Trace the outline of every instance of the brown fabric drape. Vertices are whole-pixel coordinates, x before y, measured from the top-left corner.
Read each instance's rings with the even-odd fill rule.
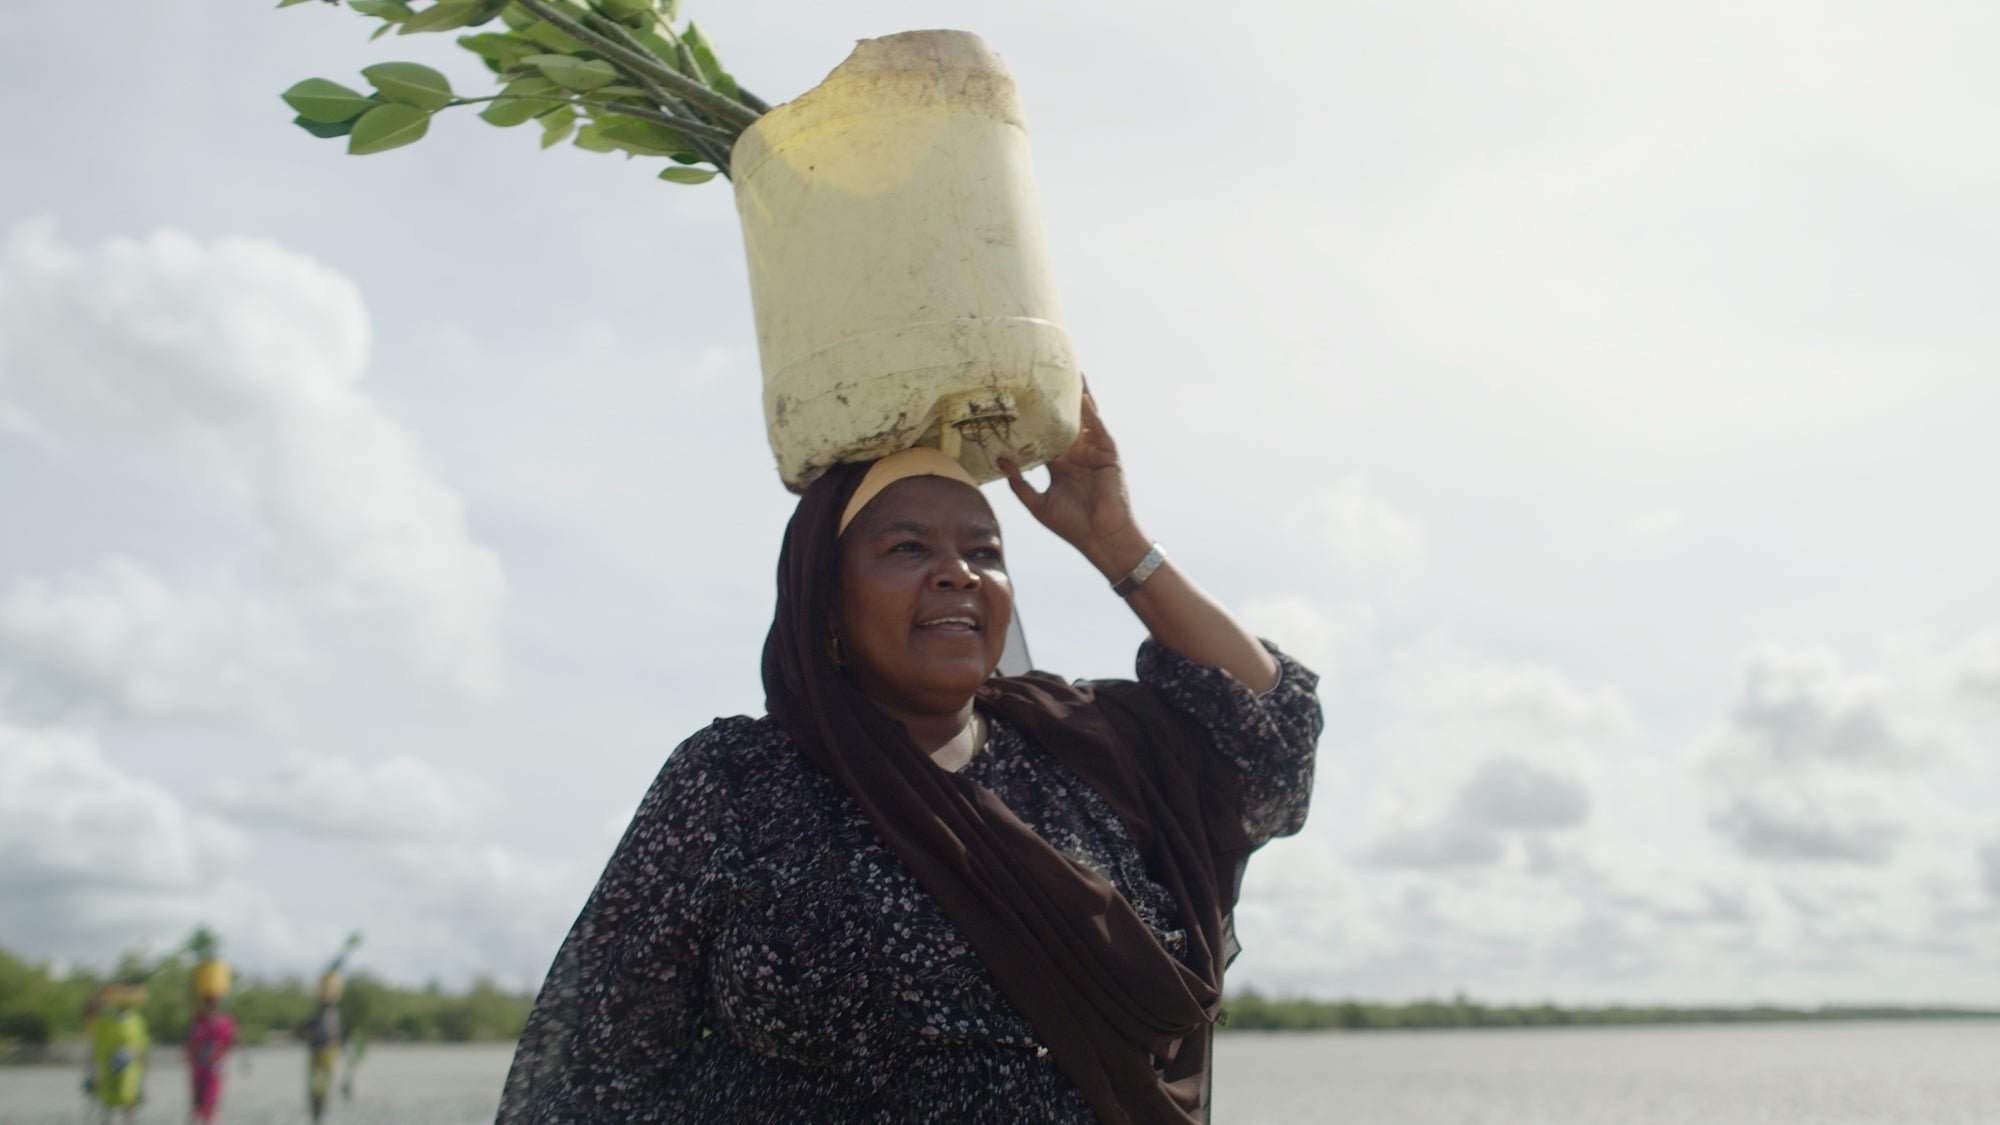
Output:
[[[1224,967],[1234,951],[1228,920],[1249,843],[1241,827],[1235,775],[1195,723],[1164,705],[1141,684],[1113,683],[1075,687],[1043,673],[991,680],[979,693],[980,704],[1012,722],[1105,797],[1130,833],[1153,877],[1174,895],[1189,941],[1185,964],[1168,955],[1109,881],[1058,853],[977,783],[936,767],[899,725],[868,702],[831,660],[829,639],[838,575],[837,519],[867,466],[842,464],[808,487],[787,529],[779,564],[777,607],[762,659],[768,710],[808,758],[851,793],[878,834],[955,924],[1104,1123],[1145,1125],[1206,1121],[1208,1053]]]

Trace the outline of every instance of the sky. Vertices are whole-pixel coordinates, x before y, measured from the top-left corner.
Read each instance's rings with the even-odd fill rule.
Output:
[[[860,38],[940,25],[976,31],[1004,56],[1024,96],[1053,260],[1072,339],[1126,461],[1139,518],[1185,570],[1321,677],[1326,720],[1310,824],[1252,861],[1231,987],[1326,997],[1722,1003],[2000,1003],[2000,379],[1999,8],[1969,3],[1244,3],[710,4],[687,0],[740,80],[775,103],[811,88]],[[170,946],[205,921],[246,973],[310,973],[360,928],[358,966],[399,981],[536,983],[648,783],[672,748],[716,716],[762,711],[757,668],[788,497],[765,445],[747,284],[729,187],[663,185],[648,162],[554,149],[458,110],[415,147],[358,159],[293,127],[280,90],[399,57],[439,67],[465,92],[485,86],[478,62],[437,35],[367,41],[368,20],[324,6],[191,0],[13,11],[0,65],[11,101],[0,181],[0,948],[69,965]],[[1036,664],[1071,676],[1127,676],[1142,629],[1089,567],[994,488]]]

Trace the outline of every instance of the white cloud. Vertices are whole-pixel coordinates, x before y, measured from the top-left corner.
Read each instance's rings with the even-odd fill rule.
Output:
[[[165,789],[109,764],[91,740],[77,733],[20,728],[0,720],[0,945],[29,953],[107,959],[150,938],[184,934],[203,918],[248,926],[252,920],[268,921],[261,897],[230,881],[243,850],[242,836],[225,825],[192,810]]]
[[[191,891],[214,883],[241,842],[235,833],[209,819],[190,812],[165,790],[108,765],[90,741],[78,734],[24,729],[0,723],[0,889],[16,892],[34,888],[125,888],[147,891]]]
[[[95,571],[55,581],[26,580],[0,596],[0,692],[17,714],[48,717],[106,714],[138,719],[249,717],[270,721],[279,710],[268,679],[275,670],[301,659],[276,637],[256,601],[220,588],[193,594],[171,588],[142,566],[125,559],[111,559]]]
[[[470,966],[494,973],[507,987],[535,988],[591,888],[592,874],[569,865],[533,861],[502,847],[461,844],[412,845],[384,849],[373,857],[386,902],[398,919],[394,932],[371,935],[377,955],[407,980],[434,973],[439,965]]]
[[[2000,902],[2000,838],[1986,843],[1978,851],[1978,859],[1983,886],[1996,902]]]
[[[1254,599],[1243,605],[1238,616],[1253,633],[1270,639],[1324,679],[1330,680],[1349,663],[1347,655],[1365,642],[1376,616],[1367,603],[1351,603],[1331,608],[1305,597],[1293,595]]]
[[[240,824],[316,837],[381,842],[463,838],[499,803],[490,786],[474,776],[449,774],[412,757],[402,756],[374,763],[361,763],[346,758],[294,752],[282,769],[246,781],[232,778],[217,782],[208,803],[221,814]]]
[[[1531,764],[1514,755],[1503,755],[1482,763],[1460,791],[1457,806],[1466,821],[1499,829],[1555,829],[1576,827],[1588,820],[1591,804],[1584,786],[1569,778]]]
[[[1314,498],[1310,528],[1336,568],[1357,577],[1372,579],[1407,579],[1423,568],[1429,557],[1426,533],[1421,523],[1377,496],[1367,477],[1355,475],[1344,478]]]
[[[1848,672],[1838,655],[1827,649],[1769,645],[1752,652],[1741,667],[1737,696],[1728,715],[1731,728],[1743,741],[1740,752],[1757,755],[1774,764],[1842,763],[1860,768],[1920,765],[1935,758],[1938,745],[1904,717],[1894,714],[1886,697],[1886,686],[1874,678]]]
[[[342,275],[266,241],[229,237],[205,244],[168,230],[141,241],[113,240],[86,254],[61,246],[45,225],[16,226],[0,251],[0,420],[57,448],[151,458],[191,467],[240,503],[256,522],[266,567],[308,607],[382,637],[415,664],[473,692],[492,692],[500,674],[495,628],[505,585],[496,556],[470,539],[457,495],[439,481],[414,440],[358,388],[369,350],[367,315],[355,287]]]
[[[1406,652],[1400,659],[1390,694],[1409,717],[1431,725],[1443,725],[1484,737],[1488,743],[1513,745],[1600,744],[1628,738],[1637,727],[1629,707],[1613,689],[1585,690],[1556,669],[1540,665],[1482,660],[1447,646],[1432,645]]]

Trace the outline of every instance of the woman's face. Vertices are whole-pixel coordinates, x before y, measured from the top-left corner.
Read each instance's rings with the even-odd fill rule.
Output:
[[[858,514],[840,540],[840,568],[834,627],[845,664],[864,695],[889,710],[920,714],[944,714],[962,708],[999,663],[1011,619],[1012,599],[997,522],[981,494],[969,485],[939,477],[915,477],[890,485]]]

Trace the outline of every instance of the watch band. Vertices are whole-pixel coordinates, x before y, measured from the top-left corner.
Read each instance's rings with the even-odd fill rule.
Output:
[[[1156,541],[1151,544],[1150,549],[1129,574],[1112,585],[1113,592],[1122,598],[1128,598],[1142,586],[1165,561],[1166,557],[1160,544]]]

